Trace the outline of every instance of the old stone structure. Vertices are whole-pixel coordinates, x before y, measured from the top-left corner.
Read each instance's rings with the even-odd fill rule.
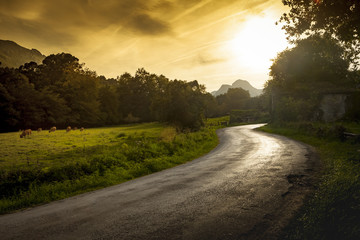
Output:
[[[323,95],[320,105],[320,110],[321,110],[323,114],[322,116],[322,120],[326,122],[332,122],[340,119],[345,115],[346,111],[346,101],[348,94],[344,93],[328,93]]]

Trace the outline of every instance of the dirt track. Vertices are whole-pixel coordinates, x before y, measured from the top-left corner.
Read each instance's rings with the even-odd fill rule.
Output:
[[[250,125],[222,129],[218,131],[220,142],[219,146],[207,155],[183,165],[108,188],[70,198],[16,213],[0,216],[0,239],[146,239],[276,239],[280,231],[302,203],[305,194],[312,190],[313,177],[318,168],[317,159],[309,147],[289,139],[252,130],[260,125]]]

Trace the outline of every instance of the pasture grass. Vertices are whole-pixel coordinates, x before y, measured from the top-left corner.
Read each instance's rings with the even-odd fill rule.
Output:
[[[94,148],[109,147],[115,145],[122,141],[122,138],[128,135],[136,136],[141,134],[147,137],[157,137],[165,127],[158,123],[146,123],[144,124],[86,129],[83,131],[77,130],[73,130],[69,132],[65,130],[58,130],[50,133],[46,130],[39,132],[33,131],[31,137],[19,138],[20,133],[13,132],[0,134],[0,169],[8,169],[13,167],[17,168],[29,165],[39,164],[45,167],[50,167],[56,165],[61,165],[68,161],[73,161],[74,159],[85,158],[93,153]]]
[[[360,144],[358,140],[343,138],[341,132],[346,131],[360,133],[360,125],[356,123],[339,123],[333,124],[311,123],[294,123],[283,126],[268,125],[261,128],[261,130],[272,133],[283,135],[300,141],[306,143],[315,147],[320,157],[323,167],[321,177],[319,182],[316,186],[314,193],[310,196],[296,217],[286,229],[281,239],[360,239]]]
[[[47,131],[33,132],[31,136],[25,139],[19,137],[20,133],[0,133],[0,213],[2,214],[64,198],[116,184],[181,164],[198,157],[212,150],[219,143],[215,131],[221,126],[212,126],[211,122],[218,122],[212,118],[207,122],[207,126],[196,132],[177,132],[176,128],[159,123],[149,123],[87,129],[82,132],[78,130],[67,132],[63,130],[57,130],[51,133]]]

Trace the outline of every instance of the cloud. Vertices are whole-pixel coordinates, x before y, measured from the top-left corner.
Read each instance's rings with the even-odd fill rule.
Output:
[[[228,70],[233,76],[241,63],[233,61],[226,47],[227,42],[233,38],[244,22],[248,20],[250,15],[257,15],[271,7],[277,8],[282,4],[280,0],[180,0],[55,0],[0,0],[0,38],[13,40],[28,48],[36,48],[45,54],[61,52],[70,52],[90,66],[100,74],[115,76],[125,71],[134,71],[139,67],[143,66],[153,72],[168,74],[173,78],[191,79],[195,78],[214,79]],[[229,75],[227,79],[233,78]]]
[[[166,4],[164,3],[160,4],[158,0],[109,0],[105,1],[95,0],[80,0],[76,1],[70,0],[56,0],[52,1],[44,0],[36,0],[29,2],[17,0],[3,0],[0,4],[0,12],[5,16],[29,22],[30,24],[47,27],[51,30],[56,30],[59,32],[68,32],[75,35],[82,29],[89,31],[97,31],[112,25],[117,25],[122,28],[137,35],[155,35],[171,33],[171,27],[166,21],[154,16],[157,11],[165,11],[165,9],[171,7],[171,3]],[[1,26],[0,30],[7,27]]]
[[[35,0],[31,1],[15,0],[1,0],[0,5],[0,13],[8,17],[26,21],[30,24],[38,26],[40,30],[32,29],[38,32],[46,27],[48,32],[53,31],[56,36],[59,33],[72,34],[76,37],[77,34],[81,34],[82,30],[91,31],[98,31],[113,25],[119,26],[123,31],[118,34],[133,34],[136,36],[147,35],[145,36],[172,35],[177,25],[186,25],[188,20],[194,20],[196,21],[206,15],[210,15],[222,8],[240,8],[253,9],[257,6],[274,0],[262,1],[258,0],[252,1],[239,0],[235,1],[195,0],[108,0],[79,0],[75,1],[71,0]],[[0,26],[0,31],[7,28],[7,26]],[[25,34],[31,34],[22,28]],[[176,22],[176,26],[172,26],[174,22]],[[191,31],[190,27],[185,31]]]
[[[167,33],[171,32],[170,31],[170,26],[165,22],[158,19],[153,18],[150,16],[146,14],[140,14],[131,18],[128,26],[135,31],[147,35],[157,35]]]
[[[7,16],[1,13],[0,14],[0,33],[1,38],[11,40],[15,40],[11,37],[22,40],[21,42],[27,41],[40,42],[45,45],[54,45],[61,46],[73,44],[77,43],[76,37],[71,33],[64,32],[58,31],[45,24],[39,24],[38,22],[21,19],[15,17]]]
[[[207,4],[213,1],[214,0],[203,0],[205,1],[201,1],[197,3],[192,6],[188,7],[185,11],[183,11],[173,19],[172,20],[173,22],[179,20],[184,17],[184,16],[189,15],[196,11],[196,10],[200,9],[206,5]]]
[[[207,65],[219,63],[226,61],[226,59],[222,58],[215,57],[211,56],[208,55],[210,54],[199,54],[196,59],[195,59],[198,64],[203,65]]]

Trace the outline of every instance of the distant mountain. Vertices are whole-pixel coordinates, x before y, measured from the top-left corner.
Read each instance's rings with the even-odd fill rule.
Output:
[[[249,91],[251,97],[259,96],[262,92],[264,90],[255,88],[247,81],[245,80],[236,80],[232,85],[224,84],[216,91],[211,92],[212,96],[216,96],[227,93],[228,89],[231,88],[241,88],[245,90]]]
[[[0,58],[1,66],[17,68],[24,64],[25,63],[33,61],[39,64],[41,64],[43,59],[46,57],[37,50],[35,49],[28,49],[23,47],[12,41],[6,40],[0,40]]]

